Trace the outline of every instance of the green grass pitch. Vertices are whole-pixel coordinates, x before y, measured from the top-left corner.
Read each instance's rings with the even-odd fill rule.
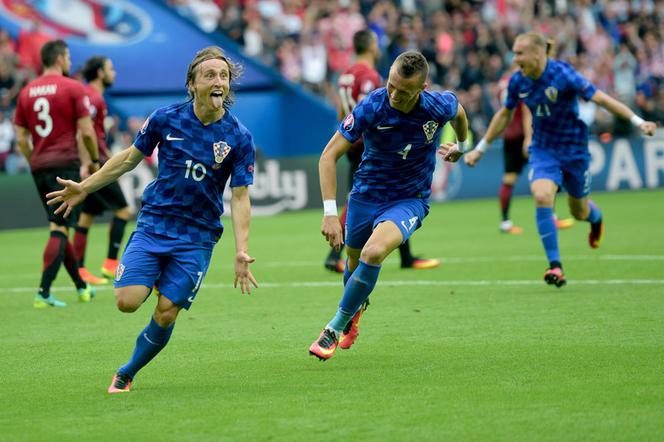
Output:
[[[39,278],[46,229],[1,232],[0,312],[0,440],[288,440],[524,440],[662,440],[664,429],[664,191],[594,194],[606,217],[606,234],[600,250],[589,249],[585,222],[558,234],[569,285],[559,290],[541,281],[546,264],[535,226],[532,200],[518,197],[513,204],[513,220],[526,229],[521,236],[499,235],[497,200],[437,203],[412,241],[414,253],[443,259],[441,268],[427,271],[399,270],[396,254],[386,260],[355,346],[322,364],[306,351],[335,311],[341,295],[341,278],[321,268],[327,248],[320,233],[320,210],[253,219],[250,250],[257,260],[252,269],[261,286],[248,297],[233,289],[233,239],[230,227],[216,249],[208,275],[190,312],[182,312],[170,343],[161,354],[139,373],[131,393],[111,396],[105,392],[113,373],[131,354],[137,334],[150,319],[154,298],[132,315],[117,312],[110,287],[102,288],[92,304],[80,304],[63,268],[55,284],[57,295],[70,304],[66,309],[35,310],[31,304]],[[88,254],[89,269],[97,270],[105,252],[107,226],[93,226]],[[568,216],[562,198],[557,213]]]

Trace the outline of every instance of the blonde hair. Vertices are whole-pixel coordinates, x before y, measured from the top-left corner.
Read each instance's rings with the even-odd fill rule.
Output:
[[[526,33],[518,34],[517,39],[527,39],[529,44],[537,47],[541,47],[545,53],[549,52],[548,51],[548,41],[542,34],[535,32],[530,32]]]
[[[204,62],[209,60],[216,59],[222,60],[228,65],[231,84],[239,79],[242,74],[242,66],[232,61],[219,46],[209,46],[197,52],[194,58],[188,68],[186,80],[186,85],[189,95],[189,99],[193,101],[193,94],[190,88],[190,84],[193,83],[197,75],[199,66]],[[224,100],[223,105],[224,110],[229,110],[234,103],[234,96],[231,92]]]

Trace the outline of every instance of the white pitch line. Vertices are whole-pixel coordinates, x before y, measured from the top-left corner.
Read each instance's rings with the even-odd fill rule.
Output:
[[[379,280],[378,286],[489,286],[493,285],[504,286],[520,286],[543,285],[542,280],[418,280]],[[664,285],[664,279],[614,279],[604,280],[591,279],[587,280],[573,280],[568,283],[571,285]],[[292,288],[341,287],[341,281],[303,281],[301,282],[275,282],[259,283],[260,288]],[[2,288],[3,293],[15,293],[36,292],[35,287]],[[230,289],[234,286],[229,283],[202,284],[202,289]],[[52,288],[52,292],[74,291],[71,287],[58,286]],[[113,286],[97,286],[97,291],[110,291]]]
[[[545,261],[545,256],[543,255],[518,255],[499,257],[440,257],[441,264],[461,264],[505,262]],[[653,261],[655,262],[664,261],[664,255],[630,255],[615,254],[611,255],[564,255],[564,261],[586,261],[590,260],[609,261]],[[301,261],[280,261],[260,262],[256,265],[260,267],[275,268],[322,267],[322,259],[319,261],[315,260]],[[6,280],[27,279],[31,278],[38,279],[41,275],[38,273],[14,273],[0,274],[0,280]],[[397,258],[388,258],[384,263],[388,265],[400,262]],[[233,268],[233,264],[220,265],[216,268]]]

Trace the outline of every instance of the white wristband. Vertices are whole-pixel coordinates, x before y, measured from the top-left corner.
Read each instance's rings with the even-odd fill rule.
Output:
[[[336,204],[336,200],[325,200],[323,201],[324,209],[324,216],[338,216],[337,206]]]
[[[645,121],[644,119],[635,114],[630,118],[630,122],[636,127],[639,128]]]
[[[486,152],[489,146],[484,139],[483,137],[476,146],[475,149],[476,150],[482,153]]]
[[[457,140],[457,148],[460,152],[465,153],[467,150],[467,140],[461,141]]]

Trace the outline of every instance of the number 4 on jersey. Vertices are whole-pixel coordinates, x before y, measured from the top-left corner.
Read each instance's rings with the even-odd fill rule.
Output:
[[[405,160],[412,147],[412,144],[408,144],[406,147],[397,153],[403,156],[401,158]]]

